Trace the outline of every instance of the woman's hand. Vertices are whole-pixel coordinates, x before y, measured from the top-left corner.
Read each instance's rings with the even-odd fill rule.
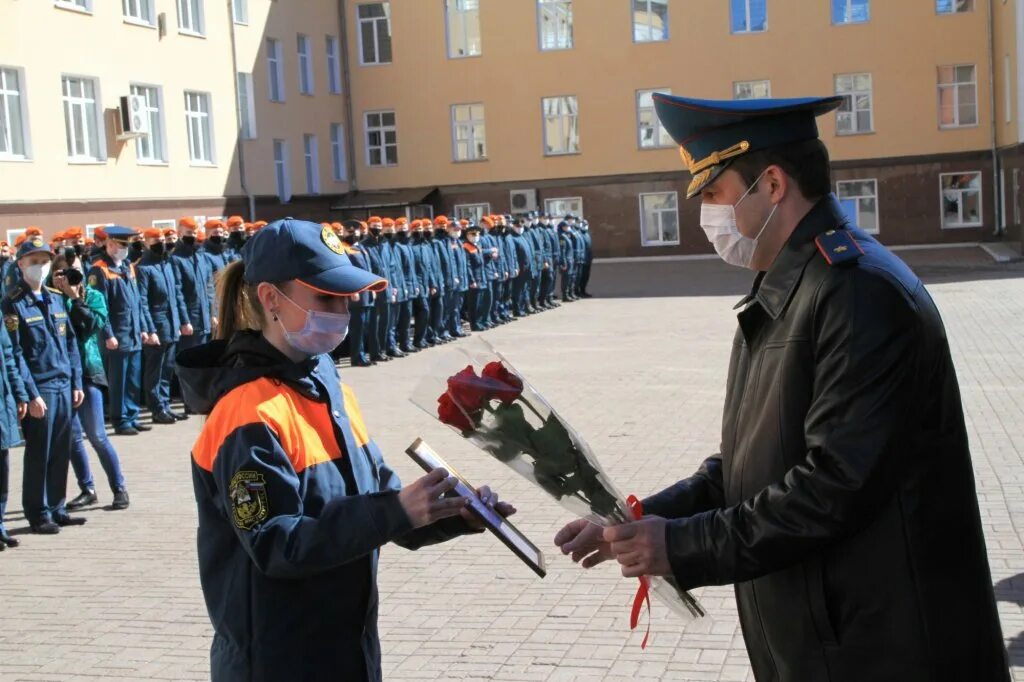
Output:
[[[420,528],[446,518],[457,516],[470,503],[467,499],[459,497],[449,498],[442,497],[456,487],[457,479],[449,475],[445,469],[437,468],[410,485],[403,488],[399,493],[399,501],[410,520],[414,529]]]
[[[491,490],[489,486],[483,486],[477,491],[477,495],[484,504],[492,509],[501,516],[505,518],[509,517],[515,514],[517,510],[514,506],[506,502],[500,501],[497,493]],[[468,526],[473,530],[483,530],[486,526],[480,518],[468,508],[461,510],[461,516]]]

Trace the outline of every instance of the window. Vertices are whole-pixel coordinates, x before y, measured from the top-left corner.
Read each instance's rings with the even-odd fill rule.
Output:
[[[542,103],[544,122],[544,149],[546,155],[579,153],[578,106],[576,96],[564,96],[559,97],[543,98]]]
[[[733,100],[739,100],[758,99],[771,97],[771,89],[769,80],[755,80],[753,81],[742,81],[733,83]]]
[[[389,2],[357,5],[357,11],[359,26],[359,36],[361,65],[392,63],[392,50]]]
[[[644,193],[639,196],[642,246],[656,246],[679,245],[678,197],[676,192],[665,192],[661,193]]]
[[[669,37],[668,10],[668,0],[630,0],[632,5],[633,21],[633,34],[635,42],[648,42],[667,41]]]
[[[237,85],[239,104],[239,125],[242,139],[255,139],[257,135],[252,73],[237,73]]]
[[[131,94],[145,97],[146,101],[145,111],[149,121],[149,133],[136,139],[136,158],[139,163],[165,163],[167,159],[164,139],[163,120],[161,109],[162,94],[159,88],[154,86],[132,85],[130,89]]]
[[[483,216],[491,214],[490,203],[480,203],[478,204],[461,204],[455,205],[453,211],[455,219],[460,220],[465,219],[473,222],[479,224]]]
[[[569,49],[573,47],[573,31],[572,0],[538,0],[538,19],[540,46],[540,50],[550,50]]]
[[[210,95],[207,93],[191,92],[185,91],[186,126],[188,135],[189,152],[191,163],[201,165],[212,165],[214,161],[214,155],[211,118]]]
[[[837,182],[837,195],[841,208],[851,224],[871,234],[879,234],[879,221],[877,197],[877,180],[850,180]]]
[[[382,111],[378,112],[369,112],[365,114],[367,157],[367,165],[372,166],[388,166],[397,165],[398,160],[397,134],[395,113],[391,111]]]
[[[17,69],[6,67],[0,67],[0,159],[25,159],[29,157],[27,139],[27,132],[25,128],[25,102],[22,94],[21,77],[21,72]]]
[[[578,197],[571,197],[569,198],[554,198],[545,200],[545,211],[550,215],[557,217],[561,217],[565,215],[571,214],[578,217],[582,215],[582,198]]]
[[[234,23],[239,24],[249,24],[248,13],[248,0],[232,0],[232,14]]]
[[[831,0],[832,6],[832,21],[833,25],[864,23],[869,21],[870,17],[869,0]]]
[[[936,10],[937,14],[952,14],[970,12],[974,10],[974,0],[936,0]]]
[[[654,107],[653,94],[657,92],[671,95],[671,89],[666,88],[662,89],[637,91],[638,144],[641,149],[674,147],[675,143],[661,124]]]
[[[155,26],[155,14],[153,4],[153,0],[122,0],[123,15],[125,19],[133,23],[139,23],[151,26]]]
[[[269,98],[271,102],[285,102],[283,58],[281,51],[280,41],[272,38],[266,38]]]
[[[299,75],[299,88],[301,94],[312,95],[314,88],[312,62],[310,47],[310,42],[308,36],[299,34],[297,40],[297,44]]]
[[[25,233],[27,228],[19,228],[17,229],[9,229],[6,231],[7,235],[6,239],[9,245],[13,248],[15,242],[18,237]]]
[[[480,55],[482,51],[479,4],[479,0],[445,0],[445,11],[447,35],[448,54],[449,58],[457,58]]]
[[[274,139],[273,144],[276,186],[278,198],[283,202],[288,202],[291,198],[291,188],[290,171],[288,161],[288,151],[286,141],[279,139]]]
[[[333,179],[338,182],[347,180],[347,166],[345,154],[345,144],[344,131],[341,124],[336,123],[332,123],[330,127],[332,170]]]
[[[943,128],[977,125],[977,96],[976,69],[974,65],[939,66],[938,74],[939,124]]]
[[[332,36],[326,36],[326,43],[328,86],[330,94],[341,94],[340,53],[338,39]]]
[[[982,225],[982,199],[981,195],[982,179],[982,172],[940,174],[942,210],[942,228],[978,227]]]
[[[101,147],[102,139],[99,127],[101,119],[96,93],[97,88],[95,79],[65,76],[62,79],[64,113],[65,117],[68,159],[72,161],[103,161],[105,153]]]
[[[151,227],[160,229],[162,230],[170,228],[173,229],[177,227],[177,221],[174,219],[163,219],[161,220],[153,220],[151,223]]]
[[[767,27],[767,0],[730,0],[730,20],[732,33],[743,33],[764,32]]]
[[[319,161],[316,136],[311,134],[306,134],[303,136],[304,158],[304,162],[306,177],[306,186],[307,194],[315,195],[320,193],[319,169]]]
[[[842,135],[873,132],[872,74],[864,73],[839,75],[835,77],[835,94],[845,97],[837,113],[836,133]]]
[[[484,104],[462,104],[451,106],[452,126],[453,160],[458,161],[469,161],[486,159],[486,151],[484,109]]]
[[[92,0],[55,0],[54,5],[60,8],[69,9],[91,13],[92,9]]]
[[[177,0],[177,4],[179,32],[200,35],[205,35],[205,28],[203,14],[203,0]]]

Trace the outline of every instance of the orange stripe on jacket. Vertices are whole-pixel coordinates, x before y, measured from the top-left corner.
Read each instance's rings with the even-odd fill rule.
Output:
[[[261,378],[235,388],[218,401],[193,448],[193,459],[200,468],[211,472],[221,446],[230,434],[239,428],[251,424],[263,423],[276,435],[297,474],[310,466],[339,458],[343,454],[338,443],[328,405],[305,397],[290,387],[267,378]],[[344,385],[345,408],[357,446],[361,447],[370,441],[352,390]]]
[[[110,280],[122,278],[122,275],[111,271],[110,266],[102,259],[94,262],[94,266],[99,268],[104,274],[106,279]],[[133,263],[129,263],[129,269],[133,280],[136,276],[135,267]]]

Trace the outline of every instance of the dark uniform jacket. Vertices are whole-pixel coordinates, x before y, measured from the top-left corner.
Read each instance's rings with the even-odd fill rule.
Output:
[[[140,260],[136,268],[137,272],[144,330],[150,333],[156,333],[162,345],[172,343],[180,339],[180,327],[189,321],[188,311],[174,267],[168,258],[157,256],[151,252],[145,254]]]
[[[23,442],[20,429],[20,424],[17,414],[17,403],[27,403],[29,399],[10,338],[9,334],[0,331],[0,361],[3,365],[0,375],[0,448],[7,449],[15,446]]]
[[[343,242],[343,250],[348,256],[353,265],[360,268],[368,271],[372,271],[368,257],[361,246],[357,245],[353,245]],[[363,309],[371,307],[373,303],[373,294],[368,291],[362,291],[349,303],[349,307],[353,309]]]
[[[58,290],[42,287],[39,299],[23,282],[4,295],[2,309],[5,325],[10,337],[14,357],[21,375],[24,388],[30,400],[40,396],[40,391],[82,390],[81,362],[74,331],[69,320],[65,298]]]
[[[192,325],[194,334],[201,335],[211,331],[211,299],[210,290],[213,274],[211,260],[196,248],[179,241],[171,253],[170,258],[188,310],[188,322]]]
[[[1009,679],[988,564],[958,386],[942,321],[930,296],[909,268],[866,233],[847,226],[837,201],[830,196],[818,202],[797,228],[767,273],[759,275],[740,315],[729,369],[720,454],[706,460],[696,475],[644,501],[644,512],[672,519],[666,534],[672,570],[681,587],[734,583],[743,633],[758,682],[919,682]]]
[[[369,436],[353,392],[342,385],[332,361],[326,354],[293,364],[256,332],[237,333],[230,342],[216,341],[185,351],[177,356],[177,370],[187,406],[208,418],[192,450],[192,469],[199,524],[198,543],[200,579],[215,634],[211,650],[211,676],[214,682],[232,681],[381,680],[380,649],[377,628],[378,597],[376,583],[378,547],[392,541],[411,549],[469,532],[459,517],[413,531],[397,495],[401,484]]]
[[[135,266],[126,261],[119,266],[114,266],[108,262],[110,258],[104,257],[95,261],[88,275],[88,284],[105,296],[107,302],[108,312],[107,324],[103,331],[104,341],[115,337],[118,342],[117,352],[141,351],[141,332],[145,331],[142,324],[142,311],[136,275]]]

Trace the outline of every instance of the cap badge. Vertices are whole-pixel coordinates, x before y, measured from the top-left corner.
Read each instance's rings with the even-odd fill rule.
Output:
[[[321,238],[325,245],[334,252],[339,255],[344,255],[345,252],[343,244],[337,235],[329,225],[322,228],[321,234]]]

